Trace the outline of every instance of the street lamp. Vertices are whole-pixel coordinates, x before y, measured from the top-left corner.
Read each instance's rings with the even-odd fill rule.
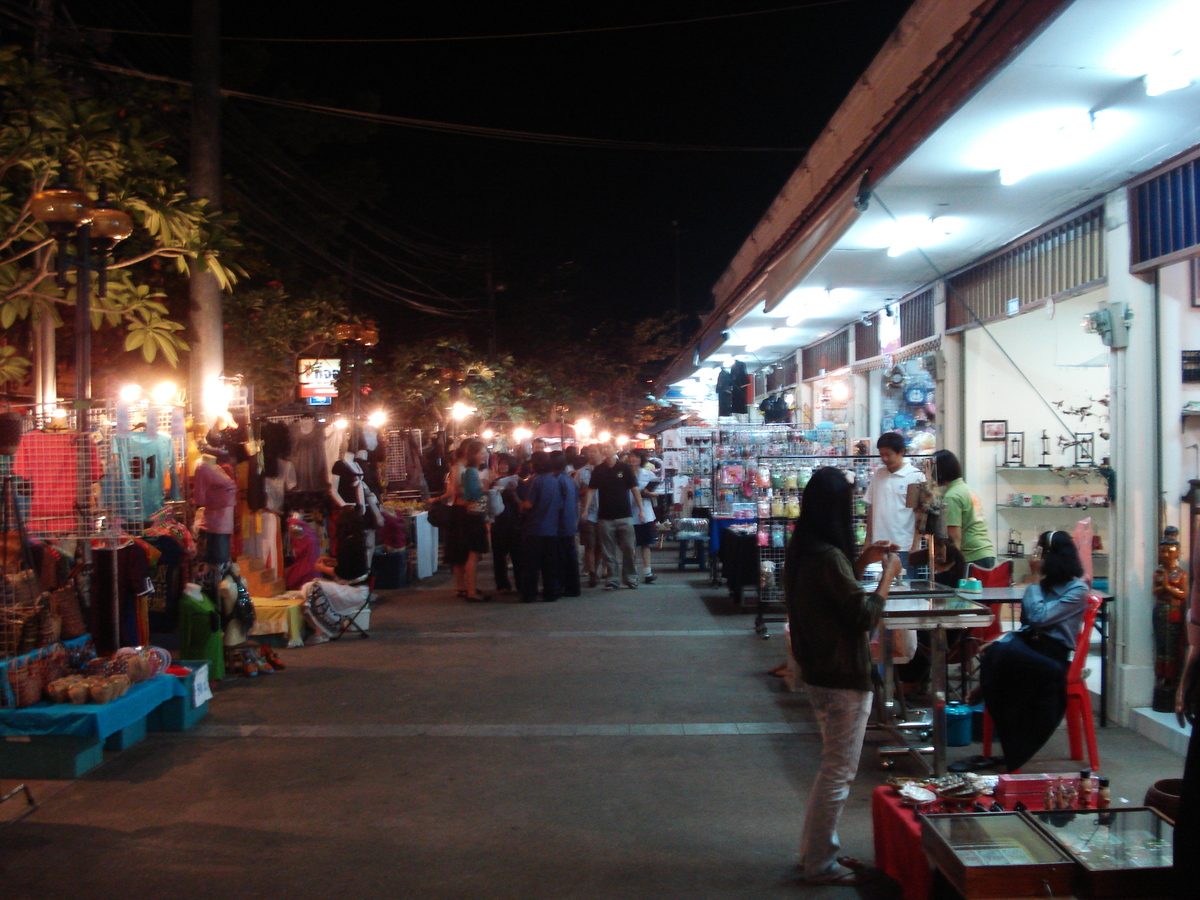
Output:
[[[350,345],[351,357],[351,365],[353,373],[353,391],[351,409],[352,418],[357,419],[359,398],[361,391],[360,369],[363,349],[373,347],[378,343],[379,335],[373,324],[346,323],[335,326],[334,335],[338,342]]]
[[[105,189],[101,189],[99,201],[94,204],[85,193],[61,180],[53,186],[35,193],[31,201],[31,212],[35,219],[45,225],[56,242],[56,282],[65,295],[68,285],[68,274],[73,263],[77,271],[75,321],[76,334],[75,355],[75,397],[77,406],[84,409],[91,398],[91,324],[90,320],[91,272],[98,273],[98,296],[105,297],[107,284],[107,256],[116,243],[130,236],[133,226],[130,216],[108,203]],[[71,238],[75,238],[75,254],[70,253]],[[94,268],[91,257],[94,252],[99,262]]]

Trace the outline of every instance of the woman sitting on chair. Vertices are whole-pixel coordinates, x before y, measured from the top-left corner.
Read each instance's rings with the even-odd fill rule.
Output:
[[[366,559],[365,525],[362,512],[356,504],[349,504],[338,510],[334,533],[334,557],[321,557],[314,565],[320,576],[300,588],[305,598],[305,617],[313,632],[310,642],[322,642],[343,633],[349,621],[355,621],[359,630],[365,631],[369,624],[369,610],[365,607],[370,597],[369,572]]]
[[[1087,605],[1088,587],[1075,543],[1068,532],[1042,532],[1031,560],[1031,572],[1037,583],[1028,585],[1022,600],[1021,629],[1007,634],[984,649],[981,659],[980,689],[1004,752],[1004,764],[1009,772],[1018,770],[1042,747],[1062,721],[1066,710],[1066,674]]]

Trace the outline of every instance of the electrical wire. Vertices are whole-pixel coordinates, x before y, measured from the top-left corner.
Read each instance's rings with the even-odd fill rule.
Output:
[[[373,38],[298,38],[222,36],[222,41],[262,43],[379,44],[412,43],[435,43],[522,39],[606,33],[668,27],[775,14],[852,3],[860,0],[813,0],[811,2],[764,10],[753,10],[686,19],[633,24],[537,32],[435,37]],[[190,39],[192,35],[184,33],[170,33],[85,27],[81,30],[112,34],[161,38]]]
[[[573,146],[608,149],[652,151],[726,153],[804,153],[808,147],[743,147],[673,144],[571,136],[441,122],[346,109],[301,101],[287,100],[221,88],[220,96],[272,105],[291,110],[312,112],[361,121],[427,131],[560,146]],[[88,62],[92,67],[117,74],[191,87],[188,81],[98,62]]]

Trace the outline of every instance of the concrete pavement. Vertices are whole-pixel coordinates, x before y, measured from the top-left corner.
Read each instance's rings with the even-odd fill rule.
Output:
[[[26,816],[18,799],[0,808],[0,892],[10,900],[148,897],[295,900],[314,898],[775,898],[855,896],[850,888],[814,888],[798,882],[795,863],[803,805],[818,762],[820,741],[804,694],[788,694],[766,671],[783,659],[782,637],[757,638],[751,620],[700,572],[675,573],[670,552],[660,552],[660,580],[635,590],[585,589],[581,598],[528,605],[506,597],[482,605],[457,601],[445,574],[386,596],[373,615],[371,636],[285,652],[286,672],[222,683],[202,725],[181,735],[154,734],[76,782],[32,782],[40,807]],[[1115,797],[1138,802],[1154,779],[1179,775],[1183,759],[1123,728],[1100,732],[1100,754]],[[844,851],[868,859],[872,856],[869,792],[884,778],[870,737],[841,827]],[[1063,729],[1027,771],[1071,771]],[[896,898],[897,886],[885,883],[857,889],[857,897]],[[977,746],[952,749],[951,758],[980,752]]]

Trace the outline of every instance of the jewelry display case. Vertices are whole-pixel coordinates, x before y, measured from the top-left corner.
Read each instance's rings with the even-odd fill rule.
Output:
[[[1121,808],[1117,809],[1052,811],[1048,810],[1027,811],[1028,815],[1058,844],[1065,849],[1078,865],[1075,889],[1080,896],[1090,898],[1123,898],[1169,896],[1172,890],[1173,824],[1152,808]]]
[[[1075,864],[1070,855],[1035,824],[1020,813],[1007,813],[932,815],[922,817],[922,841],[925,849],[945,876],[965,898],[998,898],[1062,896],[1070,894]]]

